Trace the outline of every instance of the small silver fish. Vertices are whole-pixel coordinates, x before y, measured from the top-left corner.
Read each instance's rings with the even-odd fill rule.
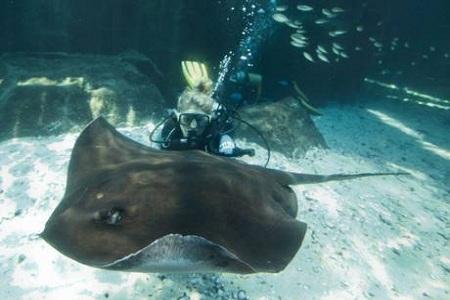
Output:
[[[326,56],[323,54],[325,53],[319,52],[317,53],[317,57],[321,60],[325,62],[330,63],[330,62]]]
[[[293,33],[295,34],[291,34],[291,36],[290,36],[292,40],[295,40],[299,42],[303,42],[307,40],[307,39],[308,38],[303,35],[299,33]]]
[[[343,50],[343,47],[339,44],[335,42],[333,42],[332,45],[332,47],[338,49],[339,50]]]
[[[317,24],[324,24],[330,21],[326,19],[318,19],[314,22]]]
[[[297,5],[297,7],[296,7],[298,10],[306,12],[311,11],[315,8],[312,7],[307,5]]]
[[[286,5],[278,5],[280,6],[276,6],[276,11],[281,12],[283,12],[287,10],[288,8],[288,6]]]
[[[345,10],[339,7],[334,7],[330,10],[334,13],[341,13],[345,11]]]
[[[347,33],[347,31],[343,30],[335,30],[337,31],[333,31],[329,32],[329,35],[332,37],[334,37],[342,35]]]
[[[285,15],[281,13],[276,13],[272,15],[272,18],[277,22],[281,23],[285,23],[289,21],[288,17]]]
[[[322,15],[323,13],[326,17],[331,18],[337,17],[336,16],[336,14],[332,13],[330,10],[326,9],[322,9]]]
[[[293,46],[299,48],[305,48],[309,45],[308,44],[307,42],[300,42],[296,40],[291,40],[290,43]]]
[[[323,53],[326,53],[324,54],[328,53],[328,51],[320,45],[318,45],[316,51]]]
[[[362,32],[364,29],[364,27],[362,26],[357,26],[356,29],[358,32]]]
[[[308,52],[304,51],[303,54],[303,55],[305,58],[306,59],[309,61],[314,63],[315,62],[313,58]]]
[[[375,42],[374,45],[376,48],[381,48],[384,46],[379,42]]]
[[[302,28],[300,27],[302,26],[298,25],[297,24],[290,20],[289,20],[285,22],[286,25],[292,28],[297,29]]]

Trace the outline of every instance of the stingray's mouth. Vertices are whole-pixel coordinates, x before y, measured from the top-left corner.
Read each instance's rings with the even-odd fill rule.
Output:
[[[192,235],[168,234],[154,241],[146,247],[108,264],[97,266],[105,269],[122,270],[141,272],[222,272],[247,273],[252,273],[256,272],[251,266],[243,261],[233,253],[227,249],[200,236]]]

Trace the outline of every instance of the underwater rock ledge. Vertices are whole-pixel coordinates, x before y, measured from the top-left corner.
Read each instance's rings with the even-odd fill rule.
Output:
[[[161,114],[164,107],[164,100],[158,88],[147,75],[139,71],[130,60],[130,55],[134,55],[136,60],[145,58],[137,53],[117,56],[69,54],[61,52],[55,53],[30,53],[3,54],[0,58],[0,72],[2,76],[0,83],[0,125],[2,129],[0,133],[0,140],[17,137],[60,134],[76,128],[84,127],[88,122],[99,115],[103,115],[114,124],[136,125],[157,115]]]
[[[259,104],[242,108],[239,112],[240,117],[260,131],[260,132],[267,140],[272,150],[278,151],[288,157],[303,157],[308,149],[313,147],[324,148],[328,148],[324,138],[315,125],[309,114],[296,98],[288,97],[279,101]],[[236,137],[246,139],[251,142],[257,143],[264,147],[265,146],[262,140],[255,131],[243,123],[238,129],[236,133]]]
[[[3,76],[0,81],[0,141],[18,137],[59,135],[68,132],[80,130],[93,119],[101,115],[118,127],[143,125],[150,120],[160,121],[165,110],[171,108],[170,101],[161,90],[165,88],[157,79],[164,77],[153,63],[145,56],[136,52],[131,52],[113,56],[99,55],[69,54],[62,52],[41,53],[37,52],[6,54],[0,56],[0,72]],[[295,98],[286,98],[276,102],[261,103],[243,108],[239,111],[241,118],[256,127],[267,140],[272,150],[282,153],[288,157],[302,157],[310,147],[327,147],[324,139],[315,126],[309,114]],[[264,146],[264,142],[256,132],[244,124],[240,125],[235,136]],[[159,76],[152,76],[147,70],[141,71],[143,64],[151,67]]]

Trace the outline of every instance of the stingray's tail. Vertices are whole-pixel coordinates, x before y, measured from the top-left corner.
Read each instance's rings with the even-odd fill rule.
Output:
[[[268,173],[271,177],[275,179],[281,184],[285,185],[308,184],[319,183],[331,181],[337,181],[353,179],[364,177],[375,176],[392,176],[411,175],[406,172],[391,172],[369,173],[347,174],[340,174],[322,175],[308,174],[289,172],[278,170],[260,167],[261,166],[249,166],[249,168],[253,168],[259,170],[264,170],[263,172],[267,174]]]
[[[346,180],[364,177],[375,176],[390,176],[409,175],[409,173],[403,172],[393,173],[395,172],[389,172],[387,173],[370,173],[348,174],[343,174],[321,175],[308,174],[294,173],[289,173],[290,180],[289,184],[295,185],[296,184],[306,184],[319,183],[331,181],[337,181]]]

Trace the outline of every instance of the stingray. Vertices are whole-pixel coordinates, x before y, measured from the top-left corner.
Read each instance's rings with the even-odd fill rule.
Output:
[[[391,175],[395,173],[317,175],[286,172],[243,163],[234,159],[214,156],[201,151],[165,151],[154,149],[138,143],[120,133],[103,118],[99,117],[88,125],[76,140],[69,163],[65,194],[47,222],[41,237],[63,254],[81,263],[98,268],[136,272],[222,272],[246,274],[260,272],[278,272],[284,269],[297,253],[305,236],[307,225],[296,219],[298,207],[296,195],[289,185],[330,181],[377,175]]]

